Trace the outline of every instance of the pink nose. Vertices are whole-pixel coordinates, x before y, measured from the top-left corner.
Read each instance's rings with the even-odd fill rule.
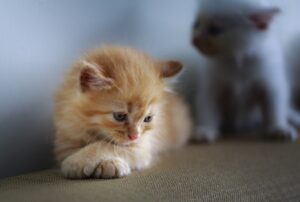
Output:
[[[129,139],[132,140],[132,141],[137,139],[138,138],[138,134],[132,134],[128,135]]]

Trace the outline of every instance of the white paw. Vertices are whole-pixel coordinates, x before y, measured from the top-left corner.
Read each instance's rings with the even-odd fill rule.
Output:
[[[93,177],[98,178],[108,179],[109,178],[116,178],[123,177],[129,175],[131,171],[129,165],[123,160],[119,158],[114,158],[116,159],[108,160],[104,160],[99,163],[93,174]]]
[[[91,161],[86,161],[86,160],[81,158],[76,155],[66,158],[62,163],[61,168],[61,169],[64,176],[68,178],[84,178],[89,177],[90,174],[88,173],[92,172],[95,167],[95,163],[94,163]]]
[[[104,160],[100,161],[101,162],[89,161],[88,159],[76,158],[76,156],[72,156],[63,161],[63,162],[61,167],[63,175],[68,178],[76,179],[87,178],[115,178],[125,176],[130,174],[130,168],[128,164],[123,160],[119,158],[116,158]]]
[[[296,129],[294,127],[290,126],[285,126],[287,127],[283,127],[273,128],[268,131],[266,135],[267,135],[267,138],[278,140],[291,141],[295,141],[298,137],[298,133]]]
[[[193,138],[196,141],[202,142],[213,143],[218,139],[219,135],[219,134],[218,130],[210,128],[202,127],[200,126],[196,128],[196,132]]]

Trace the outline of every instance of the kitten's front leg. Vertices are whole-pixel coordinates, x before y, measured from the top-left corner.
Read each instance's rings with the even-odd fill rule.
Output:
[[[115,155],[115,151],[112,145],[107,144],[102,142],[98,142],[88,145],[75,153],[71,155],[64,160],[61,165],[62,172],[65,177],[77,179],[84,178],[113,178],[122,177],[130,174],[131,170],[127,161],[123,158],[121,156]]]
[[[298,135],[296,129],[288,123],[289,104],[289,95],[287,85],[285,82],[283,82],[276,85],[268,83],[261,86],[257,88],[261,99],[261,103],[262,111],[264,116],[266,131],[267,138],[272,138],[284,140],[289,140],[293,141],[297,139]],[[278,82],[280,81],[275,81]]]

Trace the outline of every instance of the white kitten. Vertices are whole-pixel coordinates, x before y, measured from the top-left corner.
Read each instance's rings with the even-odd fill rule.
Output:
[[[202,83],[198,95],[198,124],[196,139],[212,142],[219,138],[221,126],[225,124],[235,127],[243,127],[249,119],[251,113],[255,109],[259,109],[262,115],[264,132],[268,137],[273,137],[282,139],[295,140],[297,137],[297,132],[288,122],[290,111],[290,88],[287,81],[285,65],[283,54],[274,29],[275,22],[273,22],[276,15],[280,12],[279,8],[268,5],[265,1],[241,0],[203,0],[200,6],[198,16],[194,26],[193,39],[193,43],[201,53],[208,57],[210,63],[205,72],[202,79]]]

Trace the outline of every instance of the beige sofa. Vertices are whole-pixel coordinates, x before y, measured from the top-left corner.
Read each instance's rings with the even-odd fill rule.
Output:
[[[5,179],[0,181],[0,202],[16,201],[61,202],[120,201],[156,202],[165,201],[281,201],[300,201],[300,142],[292,143],[266,142],[256,138],[252,139],[225,139],[213,145],[191,145],[179,151],[166,155],[150,169],[136,173],[122,179],[106,180],[68,180],[63,178],[57,170],[49,170]]]

